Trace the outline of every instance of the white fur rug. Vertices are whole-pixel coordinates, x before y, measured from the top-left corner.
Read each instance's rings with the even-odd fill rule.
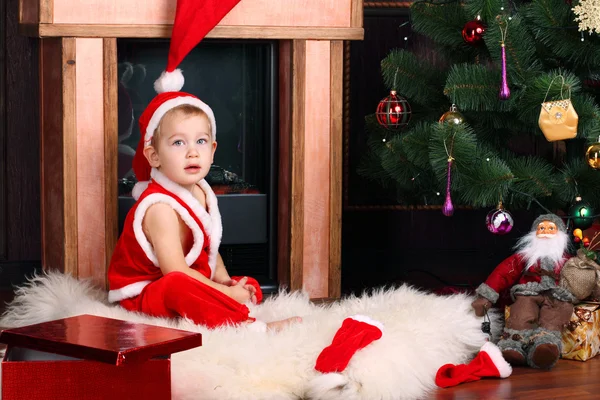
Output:
[[[169,320],[143,316],[106,303],[106,293],[95,289],[89,284],[58,273],[50,273],[34,278],[29,284],[18,289],[17,294],[0,321],[0,326],[16,327],[83,314],[89,314],[170,327],[203,333],[203,346],[172,355],[172,381],[173,399],[245,399],[341,399],[345,400],[410,399],[421,398],[435,386],[434,379],[437,369],[445,363],[463,363],[473,356],[486,340],[486,335],[481,332],[481,319],[474,316],[470,306],[472,299],[465,295],[439,296],[418,291],[405,285],[396,289],[381,290],[358,297],[350,297],[329,306],[313,305],[303,293],[280,294],[258,306],[252,306],[252,315],[266,322],[296,315],[302,316],[304,321],[278,333],[254,333],[243,327],[232,327],[210,330],[186,320]],[[366,315],[383,323],[385,328],[383,337],[355,354],[346,370],[325,383],[314,367],[317,356],[324,347],[328,346],[344,318],[356,314]]]

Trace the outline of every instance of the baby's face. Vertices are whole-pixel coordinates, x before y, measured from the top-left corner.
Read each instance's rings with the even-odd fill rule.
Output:
[[[165,117],[161,124],[161,131],[157,146],[158,169],[172,181],[191,190],[193,186],[207,175],[213,162],[214,154],[217,144],[212,139],[209,121],[205,115],[185,116],[175,113]]]

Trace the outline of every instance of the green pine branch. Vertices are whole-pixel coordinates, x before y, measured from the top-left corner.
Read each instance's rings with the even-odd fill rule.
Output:
[[[381,61],[382,75],[387,86],[407,98],[413,109],[412,120],[406,129],[394,131],[379,126],[373,115],[367,117],[368,150],[359,168],[359,173],[384,185],[394,185],[397,191],[396,200],[402,204],[441,204],[444,199],[449,163],[451,159],[451,190],[455,202],[476,207],[492,207],[502,200],[508,206],[529,207],[533,201],[551,209],[568,207],[578,193],[600,210],[600,172],[589,168],[582,155],[566,152],[570,159],[563,165],[557,160],[523,152],[515,146],[522,142],[536,149],[535,143],[546,140],[538,125],[542,102],[570,98],[578,117],[578,139],[592,143],[600,140],[600,91],[590,84],[582,85],[583,80],[600,81],[600,40],[595,36],[586,35],[582,43],[570,6],[562,0],[532,0],[527,2],[499,0],[466,0],[462,1],[416,1],[411,7],[413,30],[430,38],[436,44],[436,57],[424,59],[406,50],[394,50]],[[461,32],[465,23],[474,19],[478,14],[487,25],[483,45],[473,46],[464,43]],[[498,99],[501,77],[501,26],[508,28],[505,42],[510,99],[503,101]],[[437,121],[453,102],[466,119],[462,125],[441,124]]]

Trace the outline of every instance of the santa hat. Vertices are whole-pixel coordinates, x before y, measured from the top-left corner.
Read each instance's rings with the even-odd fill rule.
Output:
[[[359,315],[355,315],[344,320],[342,325],[336,333],[330,345],[322,350],[317,359],[315,367],[316,370],[323,373],[330,373],[341,372],[346,368],[354,354],[374,341],[380,339],[383,334],[383,325],[379,322],[365,316]]]
[[[548,213],[550,214],[544,214],[537,217],[533,222],[531,228],[532,231],[536,231],[539,224],[544,221],[549,221],[554,223],[559,231],[566,232],[566,226],[562,219],[557,214]]]
[[[176,13],[171,37],[167,67],[154,84],[154,88],[158,94],[150,103],[140,117],[140,140],[132,164],[134,172],[138,181],[132,192],[133,198],[138,199],[147,186],[150,178],[151,168],[143,153],[144,148],[150,144],[155,131],[164,115],[175,107],[186,104],[194,106],[205,112],[209,119],[212,130],[212,139],[216,140],[216,122],[211,108],[194,95],[180,91],[185,83],[181,70],[177,68],[185,57],[222,19],[241,0],[205,0],[201,1],[189,0],[177,0]]]
[[[512,369],[503,357],[499,348],[491,342],[486,342],[482,347],[476,357],[470,363],[457,365],[451,364],[447,364],[441,367],[437,372],[435,380],[436,385],[443,388],[455,386],[461,383],[476,381],[484,377],[505,378],[511,375]]]

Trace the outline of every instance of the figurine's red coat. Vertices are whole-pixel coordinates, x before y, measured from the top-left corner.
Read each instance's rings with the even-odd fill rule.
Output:
[[[525,284],[531,282],[541,282],[541,268],[539,264],[533,265],[526,271],[526,263],[521,254],[515,253],[501,262],[492,272],[484,283],[497,293],[501,293],[517,284]],[[558,285],[560,272],[565,262],[568,260],[569,256],[565,254],[560,262],[556,264],[553,272],[556,276],[555,284]]]

